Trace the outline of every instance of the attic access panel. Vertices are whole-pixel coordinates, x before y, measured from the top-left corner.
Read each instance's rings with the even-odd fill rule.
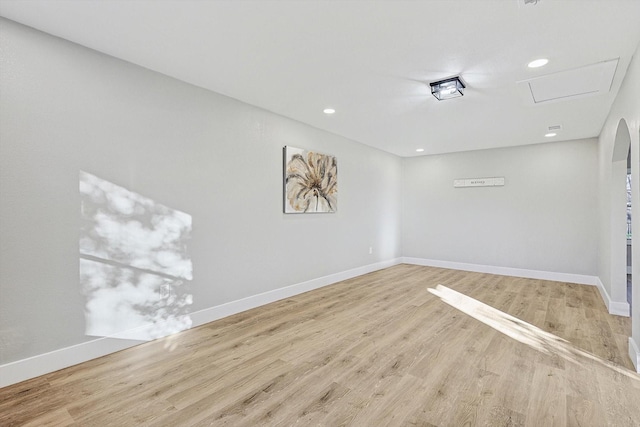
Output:
[[[526,102],[530,104],[537,104],[569,100],[608,93],[610,91],[617,67],[619,58],[560,72],[518,82],[525,97]]]

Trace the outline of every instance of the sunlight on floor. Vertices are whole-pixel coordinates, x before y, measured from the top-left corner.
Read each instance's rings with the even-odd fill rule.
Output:
[[[574,346],[568,341],[481,302],[442,285],[437,285],[436,289],[428,288],[429,292],[438,297],[444,302],[464,313],[493,328],[503,334],[548,355],[557,355],[572,363],[581,364],[586,360],[592,361],[637,381],[640,381],[640,376],[613,363],[593,355]]]

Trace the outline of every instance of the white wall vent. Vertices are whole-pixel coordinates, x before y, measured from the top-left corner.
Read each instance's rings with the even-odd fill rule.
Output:
[[[478,178],[456,179],[454,181],[454,188],[473,187],[484,187],[505,186],[505,177],[489,177],[487,178]]]

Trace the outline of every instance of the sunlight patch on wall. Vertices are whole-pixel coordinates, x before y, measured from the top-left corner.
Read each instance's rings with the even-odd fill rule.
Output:
[[[79,272],[81,289],[86,299],[85,313],[86,335],[138,340],[149,340],[158,338],[189,328],[192,324],[188,309],[194,300],[189,288],[193,269],[187,246],[192,227],[192,217],[186,213],[172,209],[124,188],[86,172],[80,170],[79,183],[81,202],[81,223],[79,240],[80,260]]]

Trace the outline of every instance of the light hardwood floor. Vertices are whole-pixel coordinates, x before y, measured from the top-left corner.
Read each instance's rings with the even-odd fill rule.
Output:
[[[640,375],[633,373],[627,353],[630,319],[608,315],[595,287],[408,265],[399,265],[277,302],[162,339],[5,388],[0,389],[0,425],[157,426],[317,426],[519,426],[640,426]],[[443,302],[443,292],[456,295]],[[433,293],[438,284],[446,286]]]

